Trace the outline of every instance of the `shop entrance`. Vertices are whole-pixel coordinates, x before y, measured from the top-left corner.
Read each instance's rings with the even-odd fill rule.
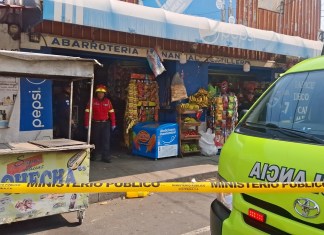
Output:
[[[207,110],[207,128],[210,128],[215,135],[215,143],[218,148],[221,148],[230,134],[234,129],[239,120],[242,110],[248,110],[256,100],[266,89],[270,85],[272,74],[272,70],[261,68],[252,70],[247,73],[242,70],[242,66],[226,65],[218,65],[216,66],[211,66],[208,71],[208,87],[209,97],[212,97]]]
[[[129,150],[129,142],[127,145],[127,138],[125,135],[127,124],[125,118],[127,115],[126,111],[128,110],[127,102],[129,101],[129,85],[131,81],[139,80],[143,82],[143,89],[151,83],[150,92],[151,90],[150,97],[147,97],[147,91],[140,95],[150,100],[156,97],[157,102],[143,103],[141,107],[137,106],[139,102],[138,97],[134,97],[138,102],[134,106],[134,110],[140,111],[141,117],[138,121],[155,121],[156,117],[154,116],[156,108],[159,108],[159,91],[158,87],[153,89],[152,85],[155,80],[154,76],[145,57],[141,58],[114,56],[109,57],[96,54],[83,54],[70,51],[69,52],[57,49],[53,49],[53,54],[58,54],[72,56],[78,56],[97,59],[104,67],[96,67],[94,73],[95,74],[94,85],[102,84],[108,87],[108,91],[107,96],[111,101],[116,115],[117,127],[111,135],[111,148],[114,150]],[[85,91],[89,89],[90,85],[91,84],[82,81],[78,82],[75,82],[73,92],[73,108],[74,126],[72,130],[72,135],[75,140],[83,140],[86,138],[84,124],[84,112],[90,96]],[[64,91],[64,84],[58,82],[53,84],[53,103],[54,115],[58,113],[60,106],[56,103],[62,95],[62,91]],[[54,123],[59,118],[54,116]],[[54,135],[59,134],[54,131]]]
[[[125,128],[127,128],[125,121],[126,109],[129,93],[128,88],[131,80],[131,76],[134,74],[152,75],[148,63],[144,60],[138,59],[132,60],[126,58],[114,59],[103,62],[104,66],[95,70],[95,84],[103,84],[107,85],[108,91],[107,97],[111,100],[114,108],[117,122],[117,126],[116,130],[112,133],[111,140],[111,145],[112,149],[118,150],[123,149],[127,150],[128,145],[125,142]]]
[[[254,102],[265,90],[270,84],[270,79],[264,80],[266,79],[260,80],[257,74],[253,74],[235,73],[230,72],[226,73],[222,72],[217,72],[209,69],[209,76],[208,80],[209,84],[216,88],[216,92],[221,93],[221,85],[226,82],[228,86],[227,93],[233,92],[237,96],[238,100],[238,112],[244,109],[249,109]]]

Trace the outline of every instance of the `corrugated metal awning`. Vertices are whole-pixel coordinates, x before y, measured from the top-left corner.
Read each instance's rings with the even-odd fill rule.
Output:
[[[175,13],[158,8],[154,8],[113,0],[44,0],[43,18],[47,20],[69,23],[136,34],[182,41],[193,42],[244,49],[306,58],[313,57],[320,55],[322,50],[323,42],[304,39],[299,37],[280,34],[270,31],[261,30],[240,25],[221,22],[201,17],[186,15]]]

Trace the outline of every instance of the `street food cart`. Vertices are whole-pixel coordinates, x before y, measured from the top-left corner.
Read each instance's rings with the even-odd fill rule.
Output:
[[[89,123],[87,142],[71,140],[71,128],[72,108],[70,108],[69,139],[31,139],[21,142],[12,142],[0,143],[0,177],[1,183],[23,182],[30,183],[89,183],[89,176],[90,152],[93,147],[90,143],[90,139],[91,123]],[[92,102],[94,78],[94,66],[99,63],[95,60],[72,57],[41,54],[36,53],[16,52],[0,50],[0,76],[8,78],[13,77],[22,77],[68,81],[71,87],[70,107],[73,107],[72,103],[73,93],[73,82],[84,79],[88,79],[91,85],[90,94],[90,107],[92,107]],[[61,213],[76,211],[80,225],[83,221],[85,209],[88,207],[88,194],[74,193],[72,194],[53,193],[49,194],[0,194],[0,224],[8,223]],[[33,110],[35,117],[39,117],[41,114],[40,110]],[[11,130],[9,126],[5,133],[4,129],[0,129],[0,136]],[[90,116],[92,111],[90,108]]]

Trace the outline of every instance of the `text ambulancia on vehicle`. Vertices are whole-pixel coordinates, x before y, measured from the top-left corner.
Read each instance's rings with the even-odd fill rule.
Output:
[[[221,152],[218,171],[220,181],[239,182],[313,182],[324,181],[324,56],[306,60],[296,65],[283,74],[255,103],[243,118],[228,139]],[[298,234],[302,235],[309,234],[315,235],[324,234],[324,193],[295,193],[288,193],[228,194],[220,193],[211,206],[211,230],[212,234],[230,235],[235,234]]]

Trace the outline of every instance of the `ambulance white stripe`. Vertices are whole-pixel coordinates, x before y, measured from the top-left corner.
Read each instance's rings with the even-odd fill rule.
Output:
[[[187,233],[181,234],[184,235],[195,235],[205,233],[210,231],[210,226],[208,226],[201,228]]]
[[[54,4],[54,21],[61,21],[62,19],[62,2],[59,2],[55,1]]]

